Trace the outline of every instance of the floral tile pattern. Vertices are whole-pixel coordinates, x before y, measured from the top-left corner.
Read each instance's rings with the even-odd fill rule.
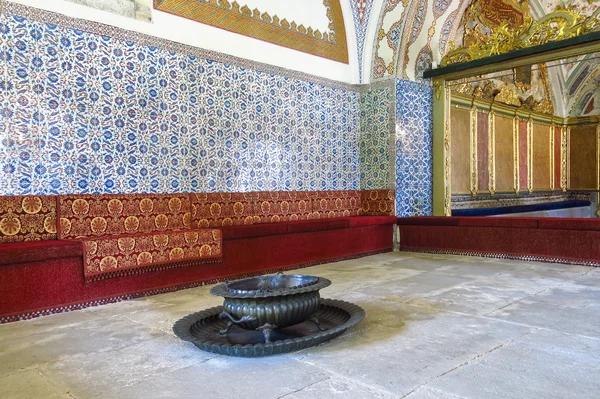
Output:
[[[49,22],[5,14],[0,18],[0,193],[7,195],[85,193],[121,193],[230,192],[293,190],[358,190],[360,183],[359,96],[356,92],[202,58],[169,49],[70,28]]]
[[[432,89],[429,85],[401,79],[396,79],[396,216],[425,216],[432,215]]]
[[[393,167],[394,151],[393,145],[394,141],[393,119],[394,115],[394,87],[390,86],[377,89],[365,93],[361,93],[359,106],[360,110],[360,186],[361,190],[374,190],[394,187],[394,171]]]

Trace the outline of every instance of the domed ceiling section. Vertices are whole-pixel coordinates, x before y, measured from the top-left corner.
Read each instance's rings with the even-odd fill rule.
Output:
[[[247,0],[232,1],[224,0],[196,0],[192,1],[170,0],[154,0],[155,9],[209,25],[275,44],[344,63],[349,63],[345,27],[340,0],[304,0],[300,2],[293,1]]]
[[[474,2],[470,0],[384,0],[377,23],[376,35],[373,47],[373,60],[370,66],[372,81],[395,77],[419,81],[423,71],[439,64],[443,56],[448,51],[451,40],[462,45],[465,26],[473,27],[474,20],[490,29],[494,29],[504,20],[515,26],[519,26],[528,15],[536,20],[553,11],[559,6],[568,6],[577,9],[580,14],[589,16],[600,7],[600,0],[569,0],[565,1],[549,0],[478,0]],[[475,4],[479,13],[472,13],[470,18],[464,13]],[[557,78],[550,78],[553,84]]]

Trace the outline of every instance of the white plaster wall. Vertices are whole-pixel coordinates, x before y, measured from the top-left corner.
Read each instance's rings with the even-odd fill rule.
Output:
[[[341,1],[348,40],[349,64],[344,64],[283,47],[168,14],[153,9],[152,23],[140,21],[62,0],[12,0],[15,2],[63,14],[72,17],[89,20],[186,44],[292,70],[298,71],[346,83],[358,83],[358,73],[354,27],[350,5],[346,0]]]

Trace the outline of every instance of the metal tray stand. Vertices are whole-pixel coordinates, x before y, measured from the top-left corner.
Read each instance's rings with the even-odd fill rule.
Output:
[[[191,314],[177,321],[173,327],[174,333],[183,340],[191,342],[200,349],[211,352],[230,356],[247,357],[259,357],[287,353],[315,346],[339,336],[349,328],[362,320],[365,315],[364,310],[355,304],[339,300],[327,299],[321,299],[317,310],[314,315],[319,321],[319,326],[309,319],[294,325],[271,331],[270,342],[265,343],[264,334],[260,331],[245,329],[237,325],[230,325],[227,334],[219,333],[228,326],[228,320],[220,317],[224,306],[219,306]]]

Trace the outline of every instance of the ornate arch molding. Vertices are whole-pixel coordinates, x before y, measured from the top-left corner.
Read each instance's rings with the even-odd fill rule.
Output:
[[[195,0],[191,1],[171,0],[154,0],[154,9],[236,33],[321,57],[344,63],[349,63],[348,50],[345,25],[340,0],[323,0],[329,21],[328,32],[322,32],[295,22],[280,18],[276,15],[271,15],[264,10],[251,9],[247,6],[242,6],[235,1],[223,0]]]

